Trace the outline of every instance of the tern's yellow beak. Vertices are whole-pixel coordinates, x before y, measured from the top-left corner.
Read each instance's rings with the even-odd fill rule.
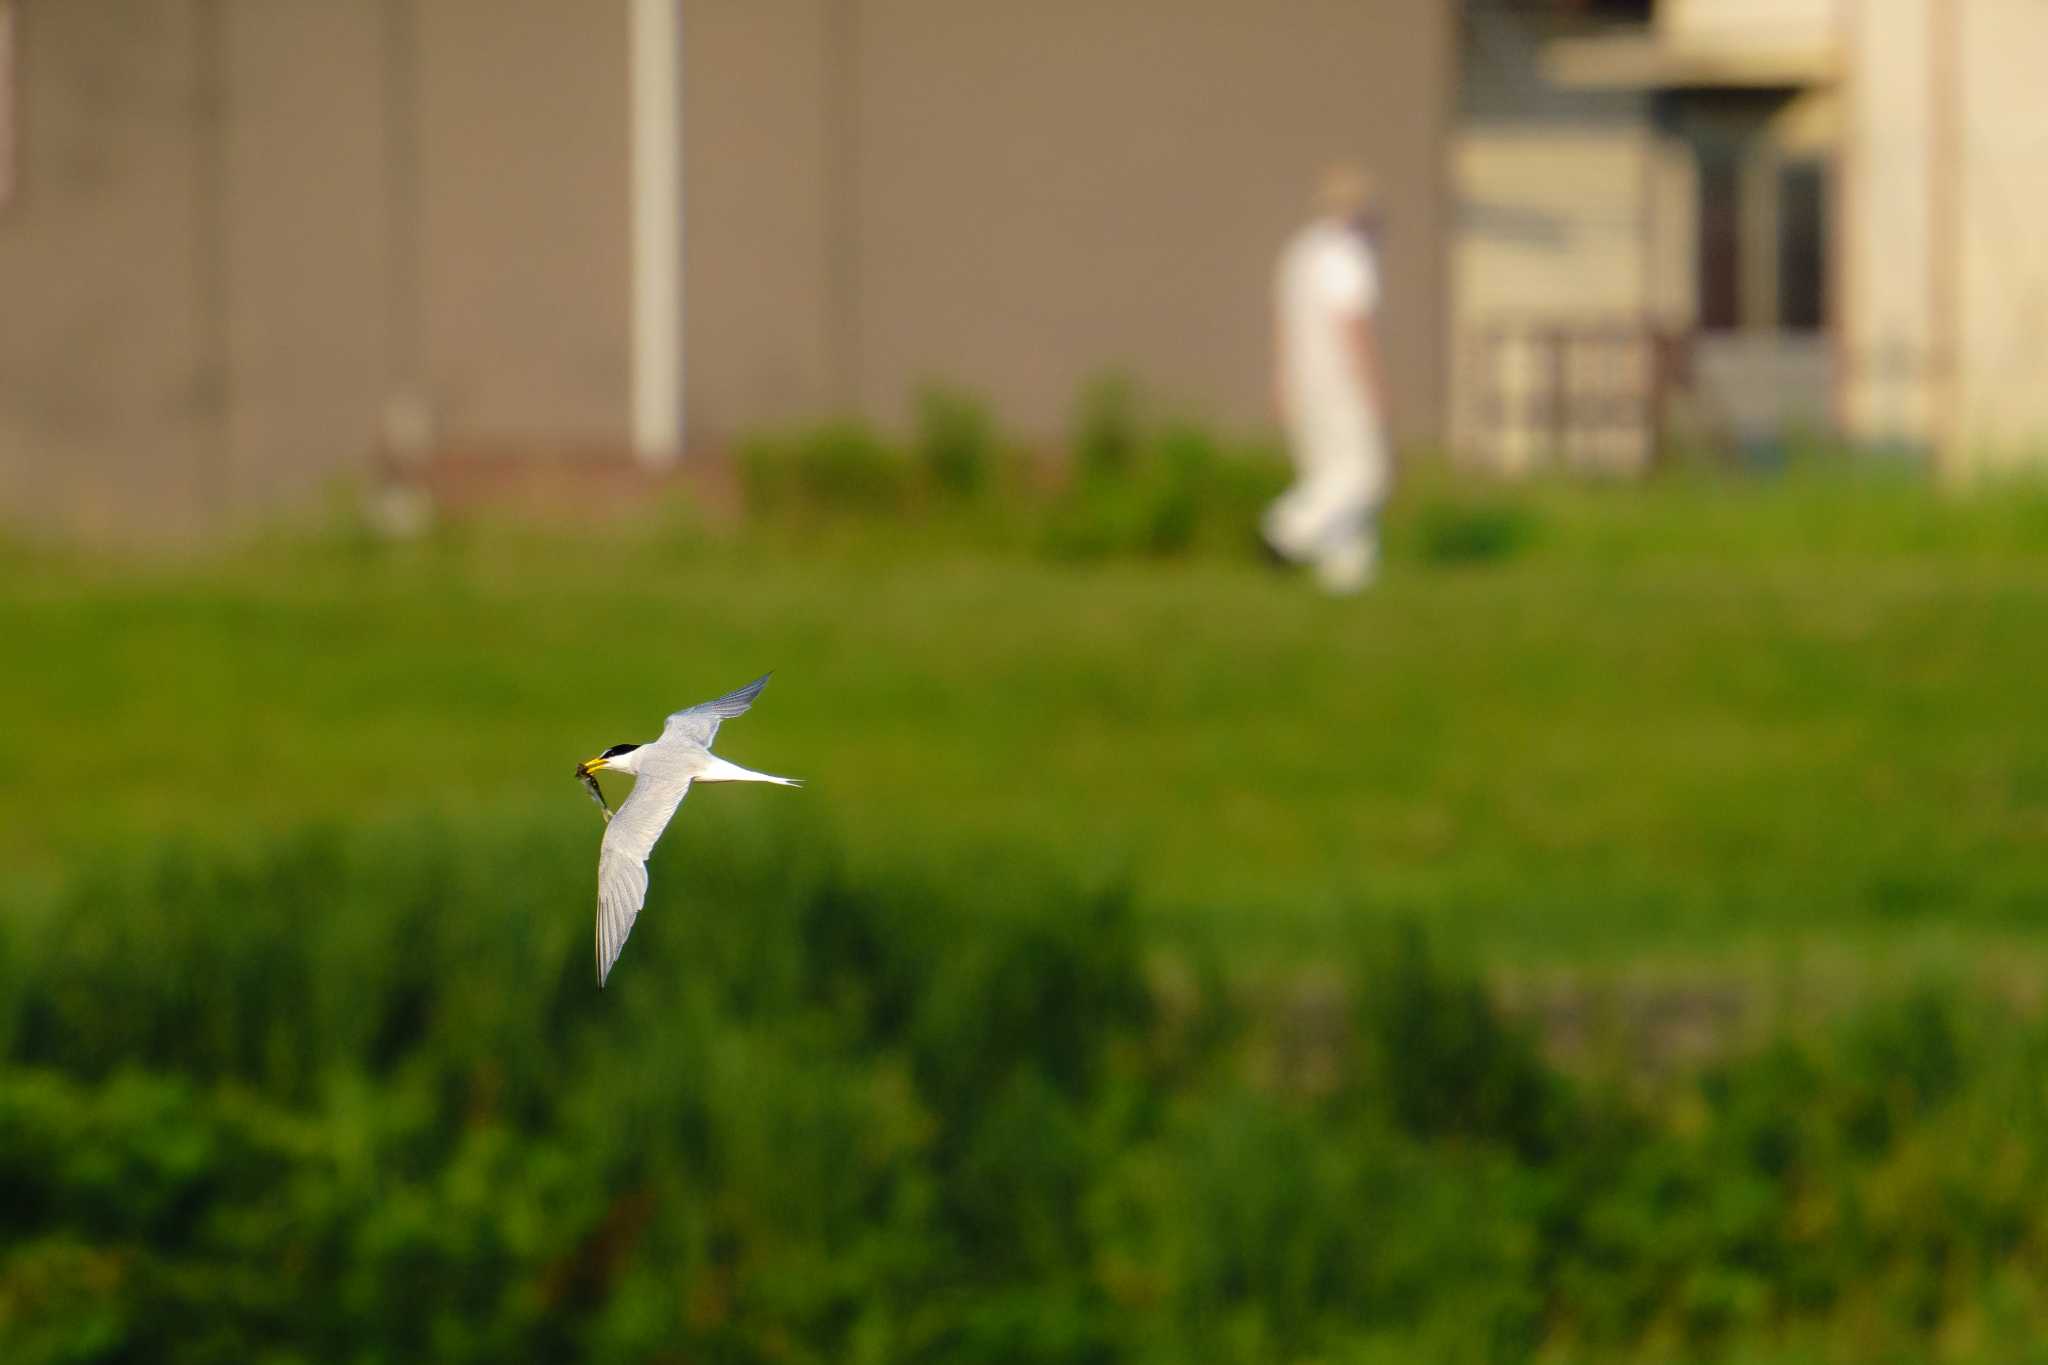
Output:
[[[583,761],[577,765],[577,776],[582,777],[587,777],[594,772],[606,769],[608,765],[607,759],[602,756],[598,756]]]

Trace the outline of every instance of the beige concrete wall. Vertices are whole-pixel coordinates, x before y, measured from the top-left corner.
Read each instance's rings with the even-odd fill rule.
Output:
[[[1689,162],[1671,152],[1652,130],[1645,107],[1637,117],[1589,117],[1579,121],[1475,122],[1462,129],[1455,142],[1454,182],[1458,205],[1452,319],[1455,338],[1452,436],[1458,449],[1519,469],[1540,455],[1531,441],[1511,433],[1495,437],[1481,409],[1489,394],[1524,394],[1542,377],[1518,374],[1516,351],[1489,348],[1483,339],[1502,329],[1541,325],[1683,325],[1690,313],[1691,176]]]
[[[457,444],[504,441],[623,443],[628,439],[630,366],[626,11],[620,0],[565,4],[558,0],[417,0],[421,323],[426,387],[444,440]]]
[[[861,397],[872,409],[892,408],[927,375],[949,376],[990,392],[1013,421],[1034,433],[1061,429],[1080,383],[1102,367],[1126,366],[1170,401],[1233,423],[1261,420],[1269,390],[1270,275],[1280,241],[1302,219],[1306,191],[1326,160],[1352,156],[1372,166],[1387,188],[1385,344],[1397,423],[1410,434],[1440,429],[1444,216],[1440,185],[1451,94],[1450,6],[1440,0],[1294,0],[1281,23],[1269,7],[1235,0],[980,0],[872,0],[861,7]]]
[[[2048,93],[2038,70],[2048,47],[2048,6],[2037,0],[1772,0],[1671,0],[1657,9],[1658,28],[1674,43],[1768,46],[1790,38],[1833,48],[1838,81],[1810,89],[1770,118],[1769,143],[1790,152],[1833,157],[1833,356],[1803,338],[1715,338],[1696,354],[1701,385],[1710,388],[1716,360],[1740,359],[1729,393],[1743,396],[1833,370],[1837,419],[1853,439],[1927,450],[1958,473],[2048,458],[2048,237]],[[1488,315],[1523,309],[1611,308],[1627,300],[1643,254],[1620,227],[1644,179],[1622,170],[1638,137],[1625,123],[1596,127],[1566,96],[1487,89],[1459,135],[1458,184],[1461,206],[1455,317],[1462,334]],[[1658,315],[1682,318],[1691,269],[1691,242],[1653,226],[1645,297]],[[1654,172],[1651,219],[1662,224],[1694,212],[1681,167],[1673,162]],[[1768,318],[1776,283],[1768,269],[1751,271],[1752,315]],[[1471,381],[1461,367],[1456,411],[1464,417]],[[1489,222],[1522,226],[1524,240],[1486,228]],[[1760,220],[1753,235],[1768,241],[1774,225]],[[1546,243],[1533,224],[1557,227]],[[1757,172],[1776,174],[1767,154]]]
[[[322,483],[362,468],[393,394],[417,396],[447,444],[618,444],[626,433],[627,345],[625,31],[622,5],[509,0],[69,0],[20,6],[21,177],[0,218],[0,510],[86,532],[178,534],[306,500]]]
[[[1572,434],[1568,451],[1558,452],[1554,423],[1537,419],[1561,364],[1569,371],[1576,355],[1637,379],[1646,404],[1651,385],[1647,348],[1603,344],[1563,358],[1532,330],[1569,326],[1608,334],[1653,323],[1679,327],[1691,319],[1694,212],[1692,159],[1657,131],[1647,91],[1567,88],[1547,64],[1544,29],[1516,16],[1494,11],[1473,13],[1467,26],[1461,105],[1452,172],[1457,210],[1451,317],[1453,332],[1453,442],[1460,455],[1514,471],[1562,454],[1609,466],[1648,458],[1649,432],[1618,431],[1611,440]],[[1612,372],[1600,382],[1611,389],[1618,381]]]
[[[219,69],[226,83],[223,128],[200,139],[217,144],[223,201],[217,262],[227,363],[224,379],[228,497],[235,511],[258,511],[305,499],[336,474],[353,468],[376,439],[376,419],[387,379],[389,344],[386,312],[388,187],[385,182],[384,16],[376,6],[319,0],[234,0],[223,8]]]
[[[150,3],[21,6],[24,171],[16,200],[0,217],[0,501],[31,518],[90,533],[178,535],[306,494],[368,449],[381,379],[378,10],[300,0],[160,0]]]
[[[1958,461],[1973,469],[1993,469],[2017,463],[2048,464],[2048,230],[2048,88],[2043,85],[2042,60],[2048,53],[2048,5],[2036,0],[1950,0],[1955,26],[1955,191],[1954,326],[1958,357],[1952,441]]]
[[[1846,335],[1853,368],[1846,403],[1852,431],[1869,440],[1905,439],[1934,450],[1955,474],[2048,458],[2048,293],[2048,245],[2038,227],[2048,209],[2048,97],[2040,78],[2040,55],[2048,50],[2048,8],[2034,0],[1850,0],[1848,15],[1852,72],[1849,82],[1844,287]]]
[[[193,525],[223,482],[219,459],[220,369],[197,285],[206,238],[194,184],[199,95],[195,9],[185,0],[70,0],[19,7],[21,141],[17,194],[0,213],[0,498],[35,521],[111,532],[142,508],[173,530]]]
[[[1638,124],[1469,128],[1457,137],[1454,177],[1458,199],[1456,316],[1470,326],[1496,315],[1642,316],[1674,295],[1658,286],[1669,252],[1658,255],[1654,220],[1660,188],[1670,172],[1646,118]]]
[[[751,427],[786,423],[831,408],[842,398],[834,358],[833,287],[854,239],[832,205],[847,197],[832,168],[834,153],[846,144],[828,101],[836,89],[831,0],[690,0],[684,7],[684,341],[687,418],[692,444],[710,448]]]
[[[1841,199],[1840,328],[1844,366],[1843,415],[1848,432],[1861,440],[1926,445],[1934,439],[1935,347],[1933,81],[1929,62],[1932,0],[1847,0],[1845,47],[1848,71],[1844,100],[1845,140]]]
[[[373,451],[394,397],[411,400],[443,447],[625,447],[631,402],[627,7],[606,0],[71,0],[22,6],[23,158],[20,191],[0,216],[0,497],[8,513],[93,529],[180,531],[299,500]],[[988,394],[1015,430],[1055,437],[1082,382],[1106,368],[1130,368],[1169,405],[1236,424],[1265,419],[1270,270],[1318,168],[1338,155],[1362,158],[1383,178],[1389,213],[1387,347],[1399,426],[1432,433],[1443,410],[1444,144],[1451,86],[1451,0],[1297,0],[1282,23],[1252,0],[983,0],[690,0],[685,7],[685,352],[692,443],[844,407],[894,420],[917,384],[939,378]]]
[[[1442,407],[1442,298],[1446,280],[1441,171],[1452,74],[1449,0],[1297,0],[1285,16],[1246,0],[980,0],[968,6],[947,0],[697,0],[687,12],[686,309],[690,423],[699,440],[803,411],[819,400],[894,421],[917,385],[938,378],[988,395],[1011,427],[1039,439],[1060,433],[1082,382],[1107,368],[1128,368],[1169,404],[1233,423],[1264,419],[1271,263],[1322,163],[1343,155],[1367,161],[1385,181],[1390,205],[1388,359],[1402,427],[1434,432]]]
[[[1737,57],[1781,57],[1792,55],[1830,65],[1838,44],[1837,0],[1660,0],[1654,12],[1659,38],[1681,51]]]

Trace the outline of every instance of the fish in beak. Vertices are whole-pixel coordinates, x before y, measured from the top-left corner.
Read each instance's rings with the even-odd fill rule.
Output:
[[[606,766],[605,761],[601,756],[579,763],[576,768],[576,776],[586,787],[593,800],[599,807],[606,822],[610,821],[612,814],[594,774]]]

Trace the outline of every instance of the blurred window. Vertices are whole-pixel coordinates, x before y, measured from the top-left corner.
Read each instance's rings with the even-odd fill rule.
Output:
[[[1569,23],[1593,22],[1603,24],[1627,23],[1648,24],[1654,9],[1653,0],[1493,0],[1493,7],[1512,13],[1540,19],[1560,20]]]
[[[1779,326],[1794,330],[1819,330],[1825,325],[1827,306],[1826,286],[1827,182],[1824,164],[1808,161],[1785,165],[1780,177],[1778,302]]]
[[[1754,328],[1809,332],[1825,328],[1828,304],[1828,177],[1825,162],[1813,159],[1777,160],[1771,149],[1755,140],[1701,143],[1698,148],[1697,318],[1703,331],[1724,331]]]
[[[1706,330],[1732,330],[1742,325],[1742,178],[1740,161],[1732,149],[1702,147],[1699,162],[1699,220],[1697,274],[1699,325]]]

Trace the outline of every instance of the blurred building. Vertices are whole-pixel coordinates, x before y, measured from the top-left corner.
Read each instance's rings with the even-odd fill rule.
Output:
[[[2048,5],[2039,0],[1471,0],[1462,30],[1460,115],[1453,156],[1459,216],[1453,273],[1453,428],[1460,447],[1509,470],[1553,460],[1597,468],[1634,468],[1670,438],[1752,448],[1802,433],[1925,452],[1960,473],[2048,453],[2048,237],[2037,226],[2048,213]]]
[[[1445,408],[1448,142],[1455,81],[1454,0],[1100,0],[580,0],[0,0],[0,332],[0,506],[17,517],[92,530],[202,526],[296,501],[368,458],[577,450],[663,462],[761,425],[848,411],[893,420],[916,385],[939,378],[987,395],[1013,430],[1055,438],[1084,379],[1121,366],[1188,411],[1242,424],[1265,416],[1270,264],[1320,166],[1341,156],[1372,166],[1388,200],[1389,360],[1399,423],[1409,435],[1434,436]]]

